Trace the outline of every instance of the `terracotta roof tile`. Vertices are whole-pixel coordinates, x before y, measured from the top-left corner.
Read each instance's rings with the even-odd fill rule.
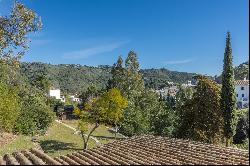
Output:
[[[71,154],[53,158],[50,157],[39,150],[33,149],[6,155],[2,157],[0,155],[0,165],[9,164],[33,164],[74,165],[116,165],[120,164],[125,165],[135,164],[143,165],[154,164],[152,165],[166,164],[170,164],[174,165],[179,164],[197,164],[202,165],[206,164],[213,165],[217,164],[230,165],[249,165],[249,151],[230,147],[220,147],[216,145],[209,144],[187,140],[163,137],[147,135],[134,137],[120,141],[115,141],[93,149],[83,151],[75,152]]]
[[[236,80],[235,83],[237,85],[249,85],[249,80]]]

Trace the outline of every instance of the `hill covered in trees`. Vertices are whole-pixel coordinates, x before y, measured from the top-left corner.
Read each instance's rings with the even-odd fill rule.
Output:
[[[55,65],[37,62],[23,62],[21,65],[21,72],[27,77],[30,82],[34,82],[36,78],[42,75],[45,75],[53,86],[59,88],[66,93],[75,93],[83,91],[86,91],[89,86],[93,85],[100,89],[105,88],[111,76],[111,66],[104,65],[96,67],[89,66],[85,66],[73,64],[63,64]],[[180,72],[174,71],[170,71],[166,69],[162,68],[163,69],[144,69],[140,70],[143,76],[146,86],[157,89],[165,85],[167,81],[178,83],[184,83],[188,80],[191,80],[195,73]]]
[[[247,61],[235,67],[234,70],[235,80],[243,80],[244,78],[249,79],[249,61]],[[221,83],[221,75],[216,78],[216,82]]]

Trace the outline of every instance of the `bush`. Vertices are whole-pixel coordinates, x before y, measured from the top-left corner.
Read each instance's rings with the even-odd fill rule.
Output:
[[[245,141],[248,137],[249,139],[249,110],[247,109],[241,109],[243,110],[238,110],[237,114],[238,118],[238,122],[236,128],[236,133],[233,138],[233,143],[236,144],[240,144],[244,143],[244,139]]]
[[[11,88],[5,84],[0,82],[0,132],[1,130],[4,131],[11,132],[18,117],[20,113],[20,100],[16,92],[16,89]]]
[[[49,106],[46,105],[43,96],[39,96],[39,92],[34,93],[26,91],[22,93],[22,99],[23,101],[21,109],[21,113],[15,124],[15,132],[27,135],[42,134],[45,132],[52,122],[54,117],[53,113]]]

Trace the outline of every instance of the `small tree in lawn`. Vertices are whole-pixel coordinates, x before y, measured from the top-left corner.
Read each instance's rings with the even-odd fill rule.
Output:
[[[111,124],[115,126],[117,132],[117,127],[119,122],[123,116],[123,110],[127,105],[127,100],[123,97],[118,89],[114,88],[106,92],[102,95],[96,98],[93,98],[92,100],[85,104],[84,110],[82,110],[82,111],[78,109],[74,112],[79,115],[80,118],[79,123],[79,127],[84,143],[84,149],[87,149],[89,139],[92,133],[98,128],[100,124]],[[89,130],[87,127],[88,123],[94,124],[94,126],[89,132],[86,137],[85,133]]]

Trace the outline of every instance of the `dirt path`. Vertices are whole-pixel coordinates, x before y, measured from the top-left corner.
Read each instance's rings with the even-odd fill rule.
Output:
[[[0,134],[0,147],[4,146],[4,145],[8,144],[13,141],[17,138],[17,136],[11,133],[8,133],[4,132]]]

